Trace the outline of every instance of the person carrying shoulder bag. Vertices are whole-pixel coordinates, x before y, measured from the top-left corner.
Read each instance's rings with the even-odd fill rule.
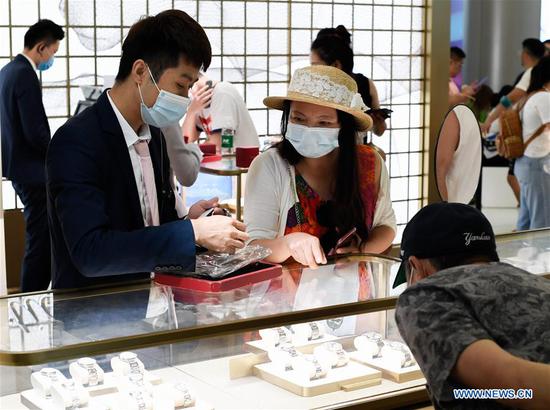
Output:
[[[499,152],[504,149],[504,154],[513,155],[509,158],[517,158],[514,170],[520,184],[520,207],[517,224],[517,230],[536,229],[550,226],[550,57],[545,57],[533,68],[530,85],[527,92],[528,97],[516,112],[520,120],[519,131],[516,135],[522,135],[520,141],[510,143],[505,139],[509,138],[508,125],[514,123],[505,118],[501,118],[501,131],[499,147]]]

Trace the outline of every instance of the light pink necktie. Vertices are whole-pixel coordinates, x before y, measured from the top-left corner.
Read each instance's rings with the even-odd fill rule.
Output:
[[[158,204],[154,173],[154,170],[148,146],[148,142],[144,140],[140,140],[134,144],[136,151],[139,155],[142,173],[142,178],[145,195],[145,207],[146,213],[145,218],[146,226],[158,226],[159,224]]]

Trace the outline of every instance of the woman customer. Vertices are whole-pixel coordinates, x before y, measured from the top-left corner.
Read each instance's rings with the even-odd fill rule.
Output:
[[[396,231],[395,218],[390,199],[387,170],[379,155],[370,147],[356,144],[357,133],[372,127],[372,118],[361,110],[362,102],[355,81],[341,70],[328,66],[311,66],[294,72],[286,97],[268,97],[263,101],[267,107],[283,111],[281,123],[282,141],[255,159],[248,172],[245,199],[245,223],[252,242],[271,248],[272,254],[267,260],[281,262],[292,257],[298,262],[313,268],[325,263],[327,253],[335,248],[338,240],[355,228],[356,233],[350,242],[342,244],[337,253],[358,252],[381,253],[390,247]]]
[[[320,30],[311,47],[310,58],[311,65],[328,65],[333,66],[342,70],[352,77],[357,83],[359,92],[361,95],[365,104],[373,110],[378,110],[380,106],[377,90],[372,80],[359,73],[353,73],[354,63],[354,55],[351,45],[351,35],[342,24],[335,28],[327,28]],[[374,121],[373,131],[376,135],[381,136],[386,129],[385,118],[382,113],[378,111],[374,111],[372,117]]]
[[[514,170],[520,184],[520,208],[517,225],[518,230],[532,229],[550,227],[550,56],[541,59],[537,65],[532,69],[530,85],[527,91],[526,101],[520,111],[520,116],[522,123],[522,130],[525,147],[524,155],[516,160]]]

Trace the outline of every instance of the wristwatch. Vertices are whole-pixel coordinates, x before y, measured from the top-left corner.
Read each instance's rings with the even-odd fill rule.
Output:
[[[302,323],[291,325],[291,329],[293,333],[293,343],[298,346],[306,344],[310,341],[319,339],[322,334],[322,329],[320,325],[316,322],[312,322],[308,323]]]
[[[31,374],[31,384],[36,391],[44,397],[47,398],[51,396],[51,388],[53,383],[59,382],[65,379],[65,376],[58,370],[54,368],[44,368],[39,371]]]
[[[131,374],[143,374],[145,371],[143,363],[139,359],[135,353],[131,352],[123,352],[118,356],[111,358],[111,366],[114,372],[123,376]]]
[[[273,346],[278,346],[290,342],[290,332],[283,327],[276,327],[278,328],[263,329],[259,331],[260,335],[265,342]]]
[[[300,355],[292,360],[292,368],[304,377],[309,380],[315,380],[326,376],[327,372],[327,367],[322,365],[321,361],[317,360],[314,356],[308,355]]]
[[[88,386],[95,386],[103,382],[104,377],[104,373],[102,369],[98,366],[96,360],[88,357],[84,357],[70,364],[69,369],[71,376],[76,380],[83,385]]]
[[[314,340],[319,339],[321,335],[319,327],[317,323],[315,322],[310,322],[309,325],[311,329],[311,333],[310,340]]]
[[[194,402],[193,398],[187,386],[183,383],[178,383],[174,385],[174,390],[175,388],[178,392],[182,394],[183,398],[183,400],[179,400],[178,403],[179,401],[178,407],[187,407],[191,406]]]
[[[292,363],[292,359],[300,355],[296,350],[294,346],[290,343],[285,343],[280,345],[274,349],[268,351],[268,356],[272,362],[283,367],[285,371],[293,370]]]
[[[382,335],[376,332],[368,332],[354,339],[354,345],[357,350],[364,352],[374,358],[380,357],[381,350],[384,346],[384,343]]]
[[[120,360],[125,363],[127,363],[130,369],[130,373],[133,374],[140,374],[142,373],[142,369],[140,365],[141,362],[140,362],[135,353],[129,352],[124,352],[119,355]]]
[[[141,410],[146,410],[147,406],[144,395],[142,391],[138,389],[127,392],[129,395],[135,401],[138,409]]]
[[[394,341],[387,341],[384,347],[382,352],[382,356],[392,363],[396,367],[404,368],[409,367],[415,364],[416,362],[407,346],[400,342]]]
[[[71,394],[71,397],[72,401],[70,407],[72,409],[76,409],[81,406],[80,405],[80,400],[74,381],[70,380],[65,380],[67,381],[62,382],[62,386]]]
[[[88,393],[82,386],[77,384],[72,380],[65,379],[52,384],[52,401],[55,408],[70,409],[76,409],[87,404],[88,400]]]
[[[349,362],[349,358],[347,354],[340,343],[336,342],[326,342],[320,346],[316,347],[314,351],[314,355],[321,360],[325,360],[329,363],[331,367],[340,367],[344,366]]]

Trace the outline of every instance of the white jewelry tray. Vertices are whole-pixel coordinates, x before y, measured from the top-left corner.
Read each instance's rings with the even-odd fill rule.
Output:
[[[102,385],[86,387],[90,395],[88,405],[77,408],[84,410],[110,410],[109,403],[116,399],[118,391],[115,375],[111,372],[105,374],[105,381]],[[54,407],[51,399],[47,399],[38,394],[34,389],[22,391],[20,397],[21,403],[29,409],[38,410],[59,410]],[[197,399],[195,405],[191,407],[176,407],[177,410],[183,409],[188,410],[215,410],[212,406],[207,403]],[[163,380],[157,375],[148,371],[148,381],[154,386],[160,386]],[[153,407],[153,410],[173,410],[171,407],[170,409]]]
[[[337,368],[331,368],[326,377],[308,381],[303,379],[293,370],[285,371],[275,364],[271,362],[254,365],[254,372],[256,376],[266,381],[300,396],[309,397],[339,391],[339,390],[350,391],[380,384],[382,375],[380,371],[376,370],[364,365],[350,361],[347,365]]]
[[[377,358],[365,358],[363,354],[359,351],[349,352],[350,359],[360,363],[364,364],[381,371],[384,377],[399,383],[405,382],[422,378],[424,377],[418,364],[414,364],[413,366],[402,368],[393,367],[386,362],[383,357]]]

